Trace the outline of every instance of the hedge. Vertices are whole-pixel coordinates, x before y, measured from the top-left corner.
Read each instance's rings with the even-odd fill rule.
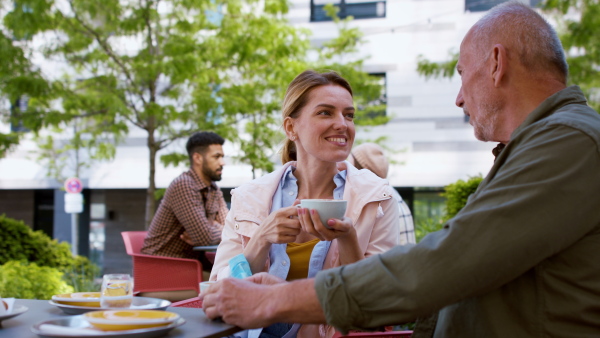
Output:
[[[3,213],[0,217],[0,266],[12,261],[35,263],[36,266],[54,268],[63,274],[63,278],[69,285],[74,287],[76,291],[91,291],[95,287],[94,280],[99,274],[99,268],[86,257],[80,256],[73,257],[71,253],[69,244],[65,242],[60,243],[56,240],[51,238],[41,231],[34,231],[23,222],[7,217]]]

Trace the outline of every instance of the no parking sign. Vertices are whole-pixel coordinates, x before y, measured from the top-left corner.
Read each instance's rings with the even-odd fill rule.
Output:
[[[65,189],[67,193],[80,194],[83,188],[82,181],[75,177],[74,177],[67,179],[64,184]]]
[[[65,213],[79,213],[83,212],[83,197],[81,193],[83,186],[81,181],[77,178],[73,177],[66,180],[64,186],[67,193],[65,196]]]

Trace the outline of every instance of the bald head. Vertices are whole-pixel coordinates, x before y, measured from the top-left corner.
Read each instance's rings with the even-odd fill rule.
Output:
[[[510,57],[518,59],[523,66],[534,75],[546,77],[552,77],[566,85],[568,73],[568,68],[562,46],[555,31],[542,16],[528,6],[518,2],[511,1],[494,7],[472,27],[468,35],[470,44],[477,55],[484,61],[490,56],[490,52],[495,44],[502,44],[506,49]]]

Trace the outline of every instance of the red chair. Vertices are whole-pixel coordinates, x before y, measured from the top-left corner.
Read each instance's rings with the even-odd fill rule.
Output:
[[[202,308],[202,302],[198,297],[188,299],[177,302],[172,303],[171,306],[174,307],[198,308]]]
[[[164,292],[190,290],[194,290],[196,296],[199,292],[199,283],[202,282],[202,265],[198,260],[192,259],[175,258],[142,254],[141,250],[147,231],[126,231],[121,233],[124,241],[127,254],[131,256],[133,261],[134,294],[139,295],[150,292]],[[168,300],[175,301],[189,298],[190,294],[184,297],[177,299],[178,295]],[[170,297],[157,297],[167,299]]]

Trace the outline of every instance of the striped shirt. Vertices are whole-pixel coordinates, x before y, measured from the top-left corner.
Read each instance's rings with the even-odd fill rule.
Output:
[[[400,229],[400,245],[408,244],[410,243],[415,244],[416,242],[415,235],[413,218],[409,208],[400,195],[397,190],[393,189],[392,193],[398,202],[400,219],[399,225]]]
[[[193,246],[180,239],[180,235],[186,231],[195,246],[217,245],[220,241],[223,226],[228,210],[221,191],[214,182],[207,186],[193,170],[189,170],[178,177],[170,184],[158,209],[153,219],[142,249],[142,253],[154,255],[182,258],[198,258],[199,252],[193,250]]]

